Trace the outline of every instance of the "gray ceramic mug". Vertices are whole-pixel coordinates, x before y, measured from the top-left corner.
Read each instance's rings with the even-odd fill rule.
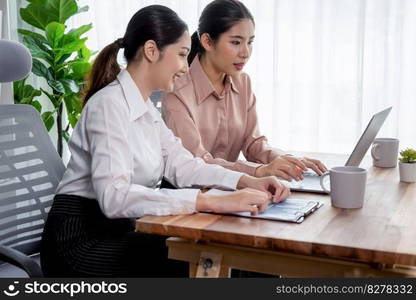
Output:
[[[364,202],[367,174],[367,170],[362,168],[350,166],[342,166],[338,167],[335,167],[329,170],[329,172],[321,176],[320,180],[321,186],[326,192],[330,193],[331,201],[332,206],[339,208],[353,209],[354,208],[361,208]],[[330,190],[327,189],[324,184],[324,179],[326,176],[330,176]]]
[[[398,156],[399,144],[399,140],[394,138],[378,138],[374,140],[371,150],[371,155],[373,159],[373,165],[377,167],[386,168],[392,168],[397,166]]]

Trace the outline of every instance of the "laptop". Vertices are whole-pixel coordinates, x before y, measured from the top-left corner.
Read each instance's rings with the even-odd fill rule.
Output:
[[[387,117],[392,109],[392,106],[386,109],[377,113],[372,117],[363,133],[355,146],[355,147],[344,166],[359,166],[363,159],[370,146],[373,142],[375,138]],[[284,180],[280,180],[284,183],[293,191],[307,192],[320,193],[327,193],[322,188],[320,184],[320,176],[310,170],[303,174],[304,178],[302,181],[295,181],[289,182]]]

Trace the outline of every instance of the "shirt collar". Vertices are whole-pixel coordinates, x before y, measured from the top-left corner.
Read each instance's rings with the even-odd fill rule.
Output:
[[[200,63],[199,56],[197,55],[192,62],[190,67],[190,71],[194,86],[197,99],[197,103],[199,104],[206,100],[208,96],[212,94],[216,96],[217,100],[220,100],[224,97],[219,97],[207,75],[203,69]],[[225,81],[225,92],[231,88],[234,92],[239,93],[239,92],[233,81],[232,77],[227,75]]]
[[[123,91],[126,101],[129,107],[130,115],[130,121],[134,121],[143,115],[148,111],[148,107],[145,102],[141,93],[127,70],[123,69],[117,76],[119,82]]]

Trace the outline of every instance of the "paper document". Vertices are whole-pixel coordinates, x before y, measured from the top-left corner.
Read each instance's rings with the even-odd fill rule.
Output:
[[[323,205],[323,202],[315,200],[311,200],[295,198],[289,198],[281,202],[270,204],[267,210],[260,214],[256,215],[252,215],[248,212],[236,213],[231,214],[245,217],[254,218],[266,219],[291,222],[299,223],[303,222],[305,217],[310,214]],[[214,189],[212,189],[205,193],[213,195],[223,195],[229,193],[229,191],[225,191]]]

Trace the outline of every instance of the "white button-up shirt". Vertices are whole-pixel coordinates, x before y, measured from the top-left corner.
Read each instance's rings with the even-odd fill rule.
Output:
[[[92,96],[85,107],[69,142],[71,157],[66,171],[56,193],[76,195],[97,200],[104,214],[110,218],[131,218],[152,215],[186,214],[195,212],[196,200],[199,189],[189,187],[214,187],[226,189],[235,189],[242,173],[225,169],[219,166],[206,164],[202,159],[193,157],[182,145],[180,140],[166,126],[159,113],[150,100],[145,101],[129,73],[123,69],[116,80]],[[174,185],[183,189],[154,189],[163,176]]]

